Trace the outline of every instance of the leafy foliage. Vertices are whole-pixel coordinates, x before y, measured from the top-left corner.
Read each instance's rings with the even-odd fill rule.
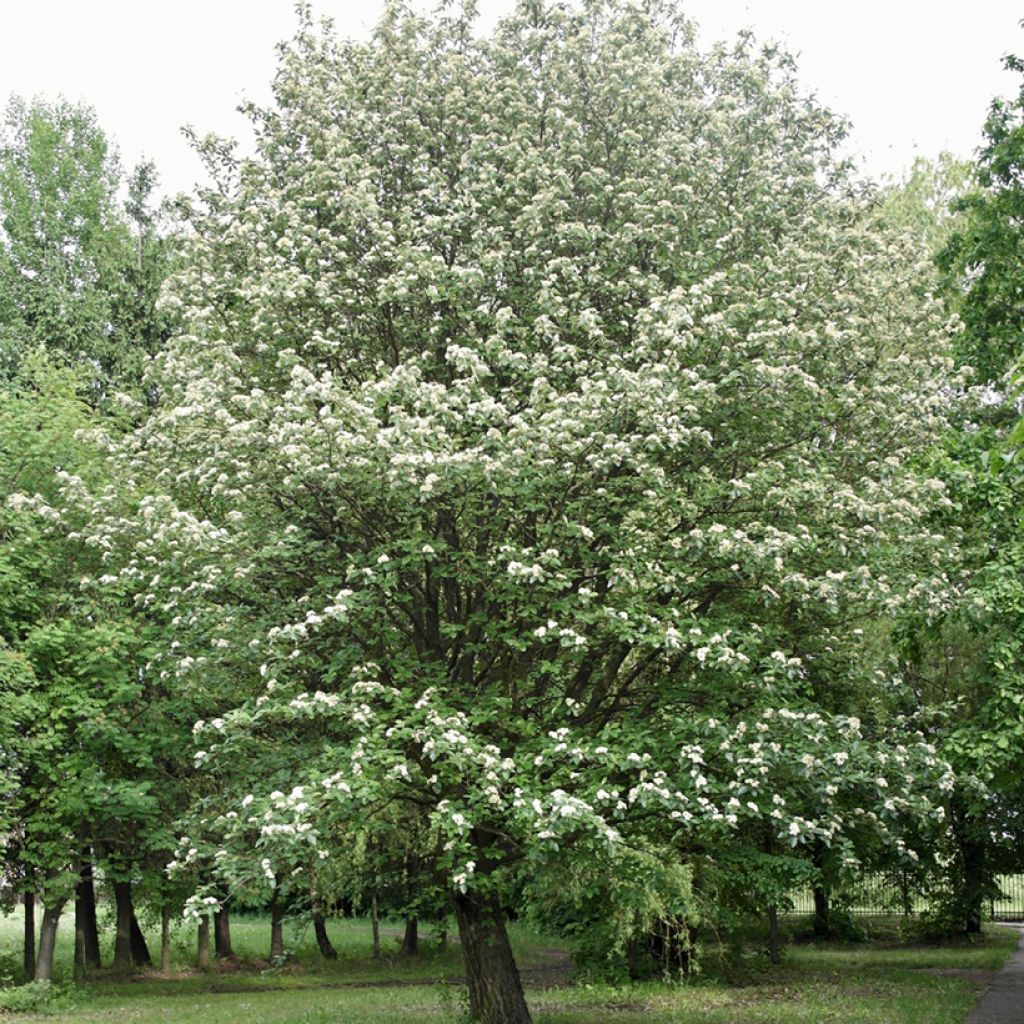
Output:
[[[976,368],[981,381],[1001,382],[1010,364],[1019,359],[1024,322],[1024,257],[1019,224],[1024,213],[1024,190],[1021,186],[1021,174],[1024,158],[1024,89],[1014,99],[994,99],[984,127],[985,142],[980,151],[977,169],[977,187],[958,200],[955,207],[966,215],[966,225],[954,234],[940,257],[940,265],[964,287],[959,309],[965,328],[960,343],[961,359]],[[1024,62],[1010,55],[1004,60],[1009,71],[1024,73]]]
[[[96,401],[119,387],[138,390],[146,358],[154,353],[167,335],[169,325],[153,312],[156,296],[166,270],[166,244],[154,230],[155,218],[148,205],[157,179],[152,165],[142,165],[131,178],[127,211],[117,194],[124,180],[118,159],[90,108],[62,100],[51,104],[14,98],[8,106],[0,140],[0,366],[5,376],[15,375],[26,357],[39,350],[89,370]]]
[[[450,894],[508,898],[524,876],[623,862],[622,843],[674,862],[696,862],[736,843],[806,850],[823,841],[854,859],[877,843],[908,859],[907,835],[939,821],[948,774],[932,748],[885,708],[896,681],[859,624],[911,608],[930,618],[949,606],[944,539],[926,520],[948,503],[941,484],[915,468],[945,423],[942,394],[952,381],[926,254],[914,240],[888,232],[830,155],[842,128],[798,91],[788,57],[745,40],[704,56],[673,11],[592,3],[577,12],[526,2],[487,39],[475,38],[464,14],[425,19],[392,5],[369,43],[340,42],[305,19],[283,56],[272,110],[250,109],[260,153],[243,161],[215,139],[202,144],[218,182],[190,211],[191,243],[167,301],[188,326],[161,360],[157,381],[166,400],[118,455],[117,479],[153,479],[160,488],[126,527],[114,489],[95,506],[89,542],[108,553],[113,586],[126,587],[174,636],[148,668],[167,686],[202,689],[230,703],[198,725],[198,759],[218,792],[180,845],[178,867],[240,886],[316,872],[357,836],[389,835],[403,816],[429,837],[423,846]]]

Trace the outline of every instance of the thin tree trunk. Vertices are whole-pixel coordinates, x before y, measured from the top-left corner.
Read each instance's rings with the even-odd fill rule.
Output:
[[[318,947],[322,956],[326,959],[335,960],[338,956],[337,952],[333,946],[328,935],[324,918],[322,914],[318,913],[314,913],[313,919],[314,931]]]
[[[377,894],[375,888],[371,894],[371,904],[370,908],[371,912],[372,945],[373,957],[378,960],[381,954]]]
[[[627,973],[630,980],[639,980],[641,976],[640,971],[640,955],[639,940],[632,938],[627,942],[626,949]]]
[[[227,904],[222,904],[221,909],[214,914],[214,936],[215,954],[218,959],[224,959],[233,957],[230,930],[230,918]]]
[[[418,952],[418,921],[416,917],[407,917],[405,923],[405,927],[402,945],[402,953],[408,955],[416,955]]]
[[[829,891],[822,886],[815,886],[813,890],[814,909],[813,928],[813,934],[820,938],[827,938],[831,936]]]
[[[198,926],[197,943],[197,969],[201,971],[208,971],[211,965],[210,952],[210,917],[204,914],[201,918]]]
[[[778,912],[777,906],[773,905],[768,908],[769,930],[769,950],[771,963],[776,965],[781,962],[780,949],[780,942]]]
[[[74,977],[76,982],[84,979],[85,970],[84,963],[85,930],[84,923],[84,917],[80,905],[80,900],[75,898],[74,925]]]
[[[82,863],[79,882],[76,892],[76,912],[80,902],[83,920],[83,939],[84,967],[98,970],[102,966],[97,916],[97,907],[93,871],[91,858]],[[92,850],[86,850],[90,858]]]
[[[965,934],[980,934],[982,928],[985,885],[985,845],[972,837],[961,842],[963,871],[962,887],[963,927]]]
[[[151,967],[153,962],[144,934],[139,924],[133,908],[130,919],[131,954],[134,965]]]
[[[498,900],[470,893],[456,895],[455,908],[468,985],[471,1019],[486,1024],[530,1024],[531,1019],[508,938],[502,911]]]
[[[24,945],[23,962],[25,978],[31,979],[35,976],[36,962],[35,913],[36,898],[34,892],[24,892]]]
[[[900,890],[903,913],[906,918],[914,915],[913,895],[910,880],[906,871],[900,871]]]
[[[957,856],[953,857],[949,866],[951,888],[956,912],[958,929],[967,934],[976,934],[980,932],[983,918],[985,893],[990,879],[987,875],[986,854],[987,831],[968,810],[962,796],[955,794],[950,809],[950,826],[955,839]]]
[[[133,964],[132,951],[132,925],[133,913],[130,882],[123,881],[113,883],[116,909],[114,955],[112,967],[115,972],[124,972],[130,970]]]
[[[48,981],[52,978],[57,931],[64,904],[63,900],[52,906],[45,905],[40,928],[38,958],[35,965],[34,979],[38,981]]]
[[[828,852],[822,840],[816,840],[812,850],[812,863],[817,872],[817,879],[813,887],[814,914],[812,927],[814,935],[819,938],[829,938],[831,934],[830,911],[830,893],[825,883],[826,877],[826,864]]]
[[[170,922],[171,916],[170,907],[166,904],[164,904],[161,911],[161,973],[166,975],[170,973],[171,965],[171,951]]]
[[[275,895],[271,905],[271,936],[269,957],[272,961],[284,956],[283,922],[284,918],[284,908]]]

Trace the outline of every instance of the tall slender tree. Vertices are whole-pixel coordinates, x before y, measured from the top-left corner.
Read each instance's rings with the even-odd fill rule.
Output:
[[[116,151],[88,106],[66,102],[26,101],[16,97],[9,102],[0,133],[0,372],[15,373],[27,354],[38,350],[89,370],[94,402],[105,400],[118,390],[139,391],[145,360],[159,348],[168,333],[164,318],[155,309],[158,290],[166,271],[167,251],[152,204],[157,175],[151,163],[139,165],[126,183]],[[128,199],[124,204],[119,194],[126,185]]]
[[[964,325],[955,337],[956,355],[973,373],[974,390],[951,409],[950,429],[934,457],[933,471],[945,480],[952,503],[941,528],[961,536],[960,558],[949,565],[963,597],[948,614],[908,629],[906,646],[915,687],[926,700],[945,713],[935,726],[961,779],[951,801],[951,825],[942,860],[946,867],[941,894],[945,925],[956,931],[979,932],[987,900],[998,893],[998,875],[1019,872],[1024,831],[1024,793],[1018,768],[1024,753],[1024,731],[1018,710],[1024,698],[1024,593],[1021,570],[1024,560],[1019,510],[1024,506],[1024,476],[1020,475],[1011,431],[1020,414],[1015,401],[1014,368],[1024,353],[1024,186],[1024,87],[1013,97],[993,100],[972,182],[952,204],[954,229],[937,257],[945,277],[947,301]],[[1008,56],[1007,69],[1023,74],[1024,62]]]

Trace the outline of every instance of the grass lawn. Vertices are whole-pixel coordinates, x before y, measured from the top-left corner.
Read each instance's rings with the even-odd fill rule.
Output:
[[[741,971],[720,971],[711,957],[706,975],[679,986],[650,983],[616,987],[566,983],[567,958],[556,942],[514,924],[511,931],[535,1018],[548,1024],[881,1024],[961,1024],[992,970],[999,968],[1016,944],[1017,932],[991,926],[979,941],[930,946],[905,939],[892,924],[876,926],[877,937],[871,943],[818,945],[797,942],[787,947],[783,964],[773,968],[755,955]],[[382,961],[372,959],[367,921],[332,921],[329,929],[340,960],[328,964],[318,956],[311,929],[291,932],[288,937],[293,956],[283,968],[267,970],[268,919],[238,916],[231,924],[238,961],[200,976],[191,970],[192,928],[178,933],[172,977],[144,973],[128,981],[99,976],[74,989],[66,985],[67,998],[54,1009],[57,1019],[68,1024],[118,1024],[123,1021],[168,1024],[412,1024],[457,1022],[464,990],[453,981],[461,971],[457,945],[442,951],[427,932],[420,957],[406,958],[398,954],[398,924],[384,924]],[[20,956],[20,918],[0,918],[0,963],[8,973]],[[71,971],[70,918],[63,923],[57,961],[64,979]],[[33,1013],[16,1016],[24,1022],[56,1019]],[[148,936],[156,956],[157,935]]]

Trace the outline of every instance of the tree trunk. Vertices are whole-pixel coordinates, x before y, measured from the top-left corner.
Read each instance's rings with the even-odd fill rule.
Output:
[[[963,884],[964,889],[963,908],[963,927],[965,934],[976,935],[981,933],[983,917],[984,891],[982,868],[984,851],[979,845],[971,844],[964,852],[965,878]]]
[[[816,871],[816,878],[813,888],[814,915],[812,922],[812,929],[815,937],[825,939],[831,937],[830,906],[830,893],[827,883],[829,876],[827,869],[829,853],[828,849],[819,838],[814,844],[812,850],[812,863]],[[768,846],[770,851],[770,840]]]
[[[403,954],[414,956],[418,953],[418,919],[415,917],[406,917],[405,928],[402,945],[402,950]]]
[[[497,899],[483,897],[470,893],[456,895],[455,908],[469,991],[470,1018],[483,1024],[530,1024],[531,1020],[525,999],[519,974],[508,939],[502,910]]]
[[[634,981],[639,980],[641,976],[640,969],[640,944],[638,939],[634,938],[630,938],[627,942],[625,952],[626,952],[627,974],[630,980]]]
[[[84,923],[84,918],[79,905],[80,901],[76,898],[75,902],[74,925],[74,978],[76,982],[83,980],[85,972],[84,961],[85,930]]]
[[[987,854],[988,831],[973,815],[962,798],[955,794],[950,809],[950,823],[956,846],[956,855],[951,860],[949,869],[958,929],[967,934],[977,934],[981,931],[985,898],[991,879],[988,875]]]
[[[769,944],[770,960],[772,964],[777,964],[781,963],[778,912],[776,905],[771,905],[768,910],[769,928]]]
[[[283,923],[284,917],[284,908],[275,895],[271,905],[271,935],[269,956],[272,961],[284,957]]]
[[[36,898],[34,892],[25,892],[24,897],[24,943],[23,964],[26,981],[35,976],[36,962],[35,915]]]
[[[813,926],[813,934],[819,938],[827,938],[831,936],[829,891],[822,886],[815,886],[813,890],[814,909]]]
[[[164,903],[161,913],[161,973],[165,975],[170,974],[171,964],[171,951],[170,922],[171,916],[170,907]]]
[[[35,965],[34,979],[38,981],[48,981],[52,979],[56,939],[58,927],[64,904],[62,900],[55,905],[50,906],[45,905],[40,928],[38,958]]]
[[[76,933],[76,948],[80,937],[82,949],[82,966],[87,969],[99,969],[102,965],[98,930],[96,898],[91,859],[88,858],[92,851],[86,850],[87,856],[80,867],[80,879],[76,889],[75,911]]]
[[[324,918],[322,914],[318,913],[314,913],[313,919],[314,931],[317,944],[321,954],[325,959],[336,960],[338,956],[337,952],[333,946],[328,935]]]
[[[112,967],[115,972],[125,972],[131,969],[133,963],[132,952],[132,928],[133,912],[131,894],[131,883],[126,881],[113,882],[116,909],[114,955]]]
[[[379,959],[381,954],[378,909],[376,888],[371,894],[371,907],[372,951],[374,959]]]
[[[233,957],[230,932],[230,919],[228,907],[224,903],[214,916],[214,936],[215,954],[218,959],[224,959]]]
[[[133,909],[130,918],[130,935],[132,960],[135,966],[143,966],[152,967],[153,961],[144,935]]]
[[[204,914],[201,918],[198,926],[197,943],[197,969],[201,971],[205,971],[209,970],[211,962],[210,957],[210,916]]]

